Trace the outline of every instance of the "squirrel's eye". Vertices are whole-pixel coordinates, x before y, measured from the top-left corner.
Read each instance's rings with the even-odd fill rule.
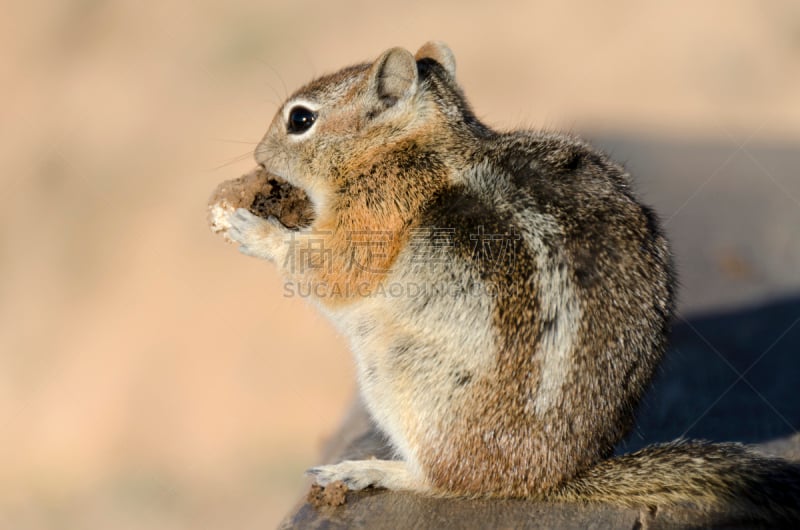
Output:
[[[289,134],[300,134],[310,129],[314,123],[317,116],[318,115],[306,107],[300,106],[296,106],[290,110],[287,126],[287,130]]]

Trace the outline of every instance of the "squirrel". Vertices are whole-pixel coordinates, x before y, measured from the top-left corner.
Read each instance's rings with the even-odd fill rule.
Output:
[[[626,170],[574,135],[530,130],[496,131],[483,124],[474,114],[455,78],[454,53],[442,42],[428,42],[414,54],[403,48],[388,49],[375,61],[352,66],[314,80],[294,93],[281,107],[254,153],[260,168],[306,193],[314,212],[309,225],[288,228],[276,216],[260,216],[243,207],[225,213],[225,235],[245,254],[276,262],[290,284],[302,288],[350,342],[355,358],[360,393],[374,423],[388,438],[399,459],[345,461],[308,470],[320,487],[340,480],[355,491],[370,486],[448,496],[478,496],[609,503],[629,507],[693,506],[705,513],[723,509],[756,521],[800,522],[800,464],[761,455],[740,444],[679,440],[613,458],[613,449],[632,426],[635,410],[665,351],[674,307],[676,279],[670,248],[655,212],[636,199]]]

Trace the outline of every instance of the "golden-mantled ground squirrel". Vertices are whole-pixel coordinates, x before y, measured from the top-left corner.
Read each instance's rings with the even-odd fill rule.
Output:
[[[626,171],[581,140],[561,134],[532,131],[496,132],[474,116],[455,80],[454,56],[444,44],[431,42],[414,54],[400,47],[387,50],[375,62],[355,65],[312,81],[285,101],[254,154],[263,170],[304,191],[314,210],[305,226],[289,228],[274,216],[262,217],[248,209],[215,208],[215,223],[244,253],[276,262],[288,280],[287,287],[309,295],[353,345],[361,394],[374,421],[387,436],[400,459],[348,461],[309,470],[320,485],[342,480],[352,490],[372,486],[448,495],[512,497],[606,502],[628,506],[664,506],[689,503],[704,511],[727,510],[770,521],[800,521],[800,467],[784,460],[761,456],[740,445],[679,441],[610,459],[614,446],[632,425],[634,410],[664,352],[673,308],[675,282],[669,247],[654,213],[635,198]]]

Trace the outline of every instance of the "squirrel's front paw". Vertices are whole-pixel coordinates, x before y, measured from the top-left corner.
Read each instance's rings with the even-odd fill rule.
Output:
[[[284,235],[289,230],[274,217],[262,218],[243,208],[238,208],[229,218],[230,226],[227,231],[227,237],[239,244],[239,251],[247,255],[274,260],[278,246],[283,243]]]

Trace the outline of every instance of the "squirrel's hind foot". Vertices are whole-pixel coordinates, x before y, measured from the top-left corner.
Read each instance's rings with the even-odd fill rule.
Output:
[[[423,481],[412,473],[404,461],[378,460],[362,460],[344,461],[338,464],[320,466],[309,469],[306,474],[312,476],[317,484],[324,486],[337,481],[342,481],[350,490],[360,490],[370,486],[395,490],[428,491]]]

